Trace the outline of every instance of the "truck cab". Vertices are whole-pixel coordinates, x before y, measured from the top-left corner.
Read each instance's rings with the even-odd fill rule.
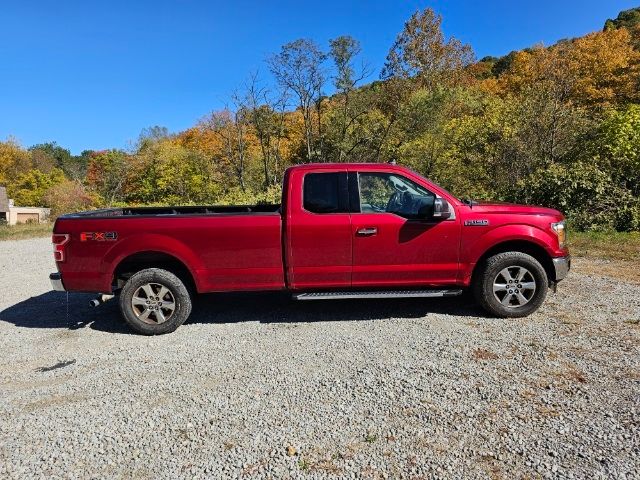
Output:
[[[453,204],[456,200],[434,185],[427,183],[409,171],[395,165],[307,165],[289,170],[289,188],[285,206],[285,222],[287,245],[287,275],[292,289],[349,287],[360,288],[375,287],[452,286],[458,284],[460,245],[460,222]]]

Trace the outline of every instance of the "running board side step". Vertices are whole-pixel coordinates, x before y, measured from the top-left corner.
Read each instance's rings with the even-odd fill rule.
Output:
[[[352,299],[375,298],[414,298],[437,297],[452,297],[462,295],[463,289],[441,289],[439,290],[419,290],[391,291],[364,291],[360,292],[354,291],[345,291],[301,293],[292,295],[294,299],[302,301],[315,300]]]

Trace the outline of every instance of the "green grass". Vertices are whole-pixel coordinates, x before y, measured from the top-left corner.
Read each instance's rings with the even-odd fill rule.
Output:
[[[579,232],[569,231],[569,248],[572,255],[579,257],[583,257],[602,258],[611,260],[640,261],[640,232]]]
[[[30,223],[28,224],[21,224],[13,226],[0,225],[0,241],[9,240],[14,240],[31,238],[44,237],[50,236],[53,228],[53,223],[36,224]]]
[[[374,444],[377,439],[377,435],[371,434],[367,434],[364,439],[366,443],[372,444],[373,442]]]
[[[304,459],[302,458],[298,461],[298,465],[301,471],[309,471],[310,467],[309,463]]]

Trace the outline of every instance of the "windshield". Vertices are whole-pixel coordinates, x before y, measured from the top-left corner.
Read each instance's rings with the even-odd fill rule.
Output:
[[[463,199],[452,194],[446,189],[444,188],[436,182],[429,178],[411,169],[408,169],[410,172],[417,176],[426,180],[433,185],[437,187],[441,190],[445,192],[450,196],[458,201],[462,203],[464,203]],[[471,198],[467,196],[468,197],[463,197],[466,198]]]

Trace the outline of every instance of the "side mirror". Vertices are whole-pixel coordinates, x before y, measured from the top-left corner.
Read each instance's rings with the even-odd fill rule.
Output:
[[[437,220],[442,220],[450,218],[451,214],[451,207],[445,199],[441,198],[435,198],[433,206],[433,212],[432,217]]]

